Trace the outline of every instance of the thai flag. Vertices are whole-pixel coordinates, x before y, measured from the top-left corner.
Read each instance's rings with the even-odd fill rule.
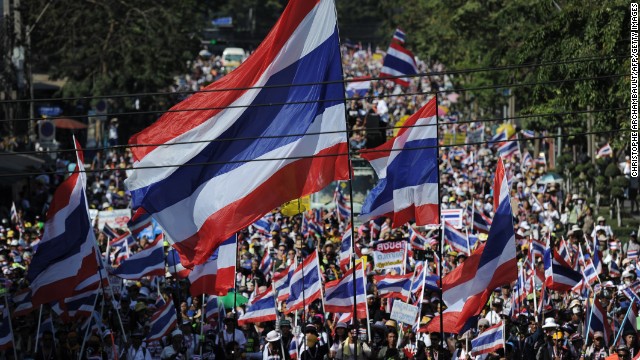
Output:
[[[320,236],[323,234],[324,230],[322,226],[316,222],[316,220],[309,219],[307,224],[309,233],[310,234],[314,236]]]
[[[526,169],[530,168],[533,164],[533,159],[531,155],[527,152],[526,151],[522,157],[522,167]]]
[[[351,212],[351,208],[349,204],[343,194],[340,188],[340,183],[338,183],[334,192],[334,200],[336,207],[336,213],[338,218],[342,223],[342,221],[349,222]]]
[[[353,230],[350,224],[345,231],[342,237],[341,246],[340,244],[339,263],[340,268],[344,273],[349,266],[351,258],[352,253],[353,254],[352,246],[353,240]]]
[[[424,286],[426,276],[428,272],[428,268],[426,262],[421,262],[417,264],[415,269],[413,273],[412,281],[410,291],[410,295],[412,295],[416,298],[419,298],[420,295]]]
[[[596,154],[596,159],[603,158],[601,157],[609,156],[609,157],[613,156],[613,151],[608,142],[606,145],[599,149],[598,150]]]
[[[519,153],[518,141],[517,136],[513,137],[499,146],[498,151],[501,157],[507,159]]]
[[[374,276],[374,280],[376,281],[376,286],[378,291],[378,295],[382,298],[398,298],[407,303],[412,281],[413,273],[409,273],[405,275],[388,275]]]
[[[109,239],[115,239],[119,237],[119,236],[115,229],[111,228],[112,227],[105,223],[103,228],[102,231]]]
[[[449,244],[455,251],[464,253],[468,255],[471,254],[466,234],[460,231],[455,229],[452,225],[445,221],[444,230],[444,239],[445,243]]]
[[[254,299],[247,309],[245,313],[240,316],[237,323],[241,326],[248,323],[267,322],[276,320],[275,294],[273,288],[269,286],[269,289]]]
[[[152,226],[152,219],[150,214],[146,212],[143,208],[138,208],[133,215],[127,224],[128,228],[133,235],[136,236],[141,232],[148,227]]]
[[[523,130],[525,129],[521,130],[521,134],[526,138],[534,138],[535,136],[535,131],[533,130]]]
[[[419,250],[425,250],[427,245],[429,242],[429,240],[411,227],[409,225],[409,239],[412,249]]]
[[[413,53],[405,48],[400,44],[395,42],[392,42],[389,47],[383,61],[383,66],[380,72],[380,77],[398,77],[391,80],[397,84],[406,87],[410,87],[410,78],[404,76],[417,74],[417,67]]]
[[[265,276],[271,273],[272,259],[270,255],[269,251],[265,251],[259,266],[259,269]]]
[[[505,336],[504,327],[502,322],[499,323],[487,329],[479,334],[477,338],[471,340],[472,351],[471,352],[471,356],[479,356],[493,352],[505,346],[504,340]]]
[[[191,295],[195,296],[203,294],[225,296],[229,290],[234,287],[236,264],[236,259],[237,239],[235,234],[223,243],[216,250],[207,262],[201,265],[196,265],[191,272],[188,277],[191,284],[190,289]]]
[[[531,253],[533,254],[534,258],[537,256],[543,258],[544,256],[545,251],[546,247],[543,241],[531,237],[530,239],[530,243]]]
[[[347,96],[351,98],[352,97],[357,94],[358,97],[364,97],[370,89],[371,83],[370,77],[357,77],[350,80],[347,84],[346,88]]]
[[[79,332],[84,334],[87,330],[89,334],[96,334],[100,338],[102,338],[102,333],[106,327],[103,323],[99,312],[95,311],[90,315],[82,325]]]
[[[137,245],[137,244],[131,233],[127,232],[111,241],[108,244],[107,254],[111,254],[107,258],[115,265],[119,265],[123,260],[127,259],[130,255],[130,248]]]
[[[381,232],[381,226],[386,223],[386,218],[382,217],[380,218],[374,219],[369,222],[370,232],[371,239],[374,240],[378,239]]]
[[[343,76],[335,7],[333,0],[295,0],[289,2],[282,15],[264,41],[236,70],[175,106],[152,125],[130,139],[130,144],[158,144],[158,146],[133,147],[134,169],[126,181],[134,207],[144,207],[156,220],[174,242],[185,267],[204,263],[215,249],[230,236],[253,223],[266,213],[286,202],[321,190],[335,180],[347,180],[349,176],[347,156],[337,156],[348,152],[345,121],[335,121],[345,117]],[[183,111],[199,107],[203,104],[210,110]],[[243,140],[233,141],[215,141],[234,138]],[[167,146],[185,141],[189,144]]]
[[[257,220],[257,221],[252,224],[253,230],[261,234],[269,234],[271,226],[270,222],[264,217]]]
[[[172,300],[170,299],[165,303],[161,297],[156,304],[158,306],[156,311],[152,316],[150,320],[150,329],[146,339],[147,343],[154,341],[158,341],[169,334],[177,324],[177,313]]]
[[[486,244],[478,247],[465,262],[446,275],[442,283],[442,296],[447,308],[443,313],[444,332],[457,333],[463,328],[468,319],[480,313],[494,289],[503,285],[509,284],[517,279],[517,267],[515,237],[512,220],[512,213],[506,175],[502,159],[499,159],[494,180],[494,203],[495,214]],[[439,317],[435,317],[426,327],[427,331],[440,331],[439,324]]]
[[[358,262],[355,268],[355,278],[353,268],[344,273],[341,279],[332,281],[325,284],[325,292],[324,307],[326,312],[343,313],[353,312],[354,306],[354,296],[356,303],[357,318],[366,318],[367,314],[367,310],[364,272],[362,262]]]
[[[218,297],[214,295],[211,295],[207,301],[207,303],[204,307],[204,317],[207,321],[211,321],[219,317],[220,311],[219,313]],[[225,319],[223,319],[218,319],[218,321],[221,321]]]
[[[461,148],[455,148],[449,152],[449,156],[452,157],[458,157],[463,158],[467,156],[467,154],[465,150]]]
[[[564,238],[561,238],[559,242],[558,252],[564,261],[571,265],[572,261],[568,246]]]
[[[156,245],[145,249],[131,256],[120,264],[117,268],[112,271],[111,273],[123,279],[132,280],[139,280],[147,276],[164,276],[165,272],[164,251],[162,243],[157,243]]]
[[[441,212],[442,222],[448,222],[452,226],[458,229],[464,225],[462,220],[463,216],[463,209],[442,209]]]
[[[435,274],[427,274],[425,278],[425,284],[424,282],[425,289],[432,291],[440,291],[439,280],[439,276]]]
[[[167,254],[166,260],[168,272],[174,277],[180,279],[186,279],[191,272],[191,269],[186,268],[180,263],[179,255],[175,249],[171,248]]]
[[[503,142],[507,140],[507,135],[505,131],[502,131],[493,136],[492,139],[489,140],[488,145],[492,146],[501,145],[502,143]]]
[[[538,157],[536,158],[535,163],[535,164],[540,165],[546,166],[547,165],[546,161],[546,157],[545,157],[544,153],[540,153]]]
[[[621,272],[619,268],[619,267],[615,261],[611,261],[609,264],[609,276],[612,277],[619,277],[621,276]]]
[[[551,290],[562,291],[569,291],[582,280],[582,276],[580,273],[573,270],[572,266],[567,263],[558,253],[555,249],[546,249],[544,256],[545,280],[546,287]]]
[[[13,316],[15,317],[24,316],[30,313],[34,308],[31,297],[31,288],[26,288],[16,292],[13,296],[13,301],[14,305]]]
[[[399,28],[397,28],[394,33],[393,40],[399,43],[400,44],[404,44],[405,42],[406,34]]]
[[[491,223],[491,219],[483,213],[479,211],[475,211],[473,217],[473,229],[479,232],[486,233],[488,234],[489,232],[490,227]]]
[[[290,313],[310,304],[317,299],[321,298],[322,288],[320,269],[317,251],[315,251],[305,259],[296,269],[293,273],[290,279],[290,293],[287,302],[287,309],[286,313]]]
[[[294,267],[293,263],[290,266],[283,270],[275,274],[274,273],[273,281],[278,301],[282,302],[287,300],[290,294],[289,287],[289,280],[293,275]]]
[[[384,216],[392,218],[392,227],[399,226],[415,219],[417,225],[428,225],[439,224],[438,213],[438,163],[436,117],[436,102],[434,98],[405,122],[406,127],[399,130],[397,136],[369,152],[361,152],[362,157],[369,161],[380,179],[377,185],[369,194],[365,200],[361,211],[360,220],[365,221]]]
[[[63,181],[55,192],[47,214],[43,237],[29,267],[27,275],[32,291],[32,301],[35,306],[52,302],[72,296],[76,287],[86,279],[95,274],[98,268],[96,242],[88,209],[85,187],[85,178],[82,152],[76,142],[78,156],[76,169],[67,179]]]
[[[640,281],[636,281],[635,283],[629,286],[625,287],[622,291],[622,292],[632,303],[635,302],[640,305],[640,296],[638,295],[638,291],[640,291]]]
[[[591,315],[590,319],[586,319],[586,323],[588,327],[588,331],[592,334],[598,331],[603,332],[606,346],[610,346],[613,339],[612,334],[612,329],[608,320],[607,316],[607,312],[605,308],[601,305],[600,301],[596,298],[597,299],[589,299],[587,304],[593,307],[590,311]]]
[[[296,338],[294,337],[291,341],[288,349],[289,355],[291,360],[297,360],[298,356],[298,347]]]
[[[98,291],[94,290],[88,292],[77,295],[60,301],[60,306],[64,312],[62,317],[70,320],[75,319],[80,317],[84,317],[91,316],[94,310],[94,306],[97,300],[98,296]]]
[[[10,318],[9,309],[5,307],[1,307],[0,310],[2,314],[2,320],[0,323],[0,350],[4,351],[13,348],[14,344],[13,335],[13,331],[10,325]]]
[[[627,253],[627,257],[629,260],[633,260],[637,261],[638,259],[638,250],[629,250]]]

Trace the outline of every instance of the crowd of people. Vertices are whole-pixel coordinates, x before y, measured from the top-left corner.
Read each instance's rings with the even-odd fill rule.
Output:
[[[429,239],[438,239],[438,231],[406,225],[391,230],[389,221],[377,224],[358,224],[355,235],[356,253],[369,264],[366,270],[367,317],[347,322],[338,314],[324,312],[321,299],[306,305],[304,311],[279,316],[277,321],[238,325],[237,319],[247,310],[248,304],[227,307],[225,313],[210,317],[203,310],[203,297],[189,295],[189,281],[168,267],[166,277],[125,282],[118,293],[101,292],[93,310],[96,326],[86,329],[87,317],[63,317],[54,304],[13,317],[13,347],[0,352],[0,359],[20,359],[216,359],[315,360],[473,359],[471,342],[485,329],[504,323],[504,346],[481,356],[496,359],[602,359],[615,354],[621,359],[636,359],[640,350],[637,319],[640,304],[621,291],[637,284],[639,244],[636,231],[614,232],[581,192],[573,191],[560,182],[540,183],[547,170],[545,163],[524,163],[524,152],[507,158],[505,166],[511,179],[511,196],[520,267],[535,280],[522,301],[515,301],[523,292],[514,284],[497,289],[476,321],[459,334],[426,333],[419,330],[445,309],[438,289],[426,288],[420,299],[411,299],[420,309],[416,324],[401,324],[390,317],[394,299],[379,296],[374,276],[394,274],[372,269],[372,248],[380,241],[409,241],[412,230]],[[276,209],[269,218],[271,232],[265,233],[250,227],[239,232],[235,289],[238,297],[253,298],[268,288],[275,274],[317,249],[324,283],[344,277],[339,258],[340,246],[348,222],[329,207],[312,217],[324,230],[311,233],[302,220],[312,212],[287,217]],[[55,188],[75,166],[73,157],[61,155],[55,164],[55,174],[37,176],[15,199],[16,214],[5,213],[0,229],[0,268],[8,307],[15,310],[12,299],[29,285],[24,277],[43,232],[46,213]],[[480,213],[490,219],[493,213],[493,172],[499,159],[496,147],[484,144],[445,148],[441,153],[440,179],[443,209],[466,209],[462,226],[475,233],[471,214]],[[367,96],[347,103],[353,150],[370,147],[366,117],[376,115],[385,131],[379,135],[385,139],[393,135],[393,127],[426,103],[432,91],[449,91],[454,80],[447,75],[417,78],[409,89],[402,89],[391,81],[372,80]],[[111,169],[87,176],[87,193],[90,209],[101,210],[126,209],[130,203],[123,179],[133,162],[130,150],[110,148],[94,153],[86,167]],[[559,252],[566,248],[568,261],[579,264],[580,254],[599,252],[601,263],[595,283],[586,282],[571,291],[545,291],[543,258],[532,254],[534,241],[547,243]],[[437,240],[415,249],[403,271],[409,273],[423,260],[431,273],[446,276],[469,256]],[[343,48],[345,77],[377,76],[382,60],[369,50]],[[177,310],[177,325],[161,339],[148,339],[150,321],[162,301],[174,302]],[[221,69],[218,58],[200,56],[194,63],[194,74],[182,84],[192,90],[218,77]],[[488,140],[494,132],[477,124],[464,128],[454,123],[459,114],[445,113],[442,133],[479,130]],[[589,331],[595,302],[604,310],[610,329]],[[94,222],[98,246],[106,258],[109,239]],[[269,250],[273,248],[273,265],[267,272],[259,266]],[[442,64],[419,62],[420,71],[443,71]],[[150,239],[145,234],[131,250],[142,251]],[[456,106],[454,93],[440,103],[445,108]],[[479,242],[486,241],[486,234],[478,234]]]

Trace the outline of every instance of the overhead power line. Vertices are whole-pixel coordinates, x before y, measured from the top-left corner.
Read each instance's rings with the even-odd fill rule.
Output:
[[[128,144],[105,147],[89,148],[84,149],[84,151],[99,151],[120,150],[128,148],[170,146],[217,142],[244,141],[262,139],[273,139],[295,137],[299,137],[305,135],[322,135],[339,133],[343,133],[346,131],[325,131],[300,134],[272,135],[266,136],[219,138],[208,140],[189,141],[155,144],[156,143],[140,144]],[[616,108],[583,110],[538,114],[530,114],[511,117],[508,119],[510,120],[553,117],[558,116],[577,115],[595,113],[628,111],[629,107],[620,107]],[[504,117],[473,120],[467,120],[452,122],[445,122],[441,121],[437,124],[427,124],[404,126],[397,126],[392,128],[386,127],[373,127],[367,128],[361,131],[396,129],[420,127],[428,127],[442,125],[458,125],[504,121]],[[5,156],[18,154],[23,155],[30,155],[60,153],[71,153],[77,151],[74,149],[58,149],[56,150],[31,151],[13,152],[0,152],[0,157]],[[362,130],[348,130],[349,133]]]
[[[285,157],[226,161],[217,161],[196,163],[147,166],[133,167],[112,169],[108,168],[90,169],[92,170],[85,169],[84,172],[89,173],[97,173],[119,171],[164,168],[171,168],[190,167],[214,165],[222,165],[240,163],[273,161],[292,160],[297,160],[311,158],[338,157],[343,156],[349,156],[349,152],[343,153],[319,155]],[[500,141],[500,143],[541,139],[565,138],[575,136],[609,134],[632,131],[629,129],[616,129],[614,130],[600,131],[582,132],[567,134],[558,134],[519,139],[521,138]],[[482,141],[478,142],[462,143],[458,144],[418,147],[407,149],[375,150],[365,150],[369,153],[395,151],[412,151],[437,148],[448,148],[472,145],[480,145],[493,143],[490,141]],[[42,175],[44,174],[48,175],[59,174],[57,170],[47,172],[29,172],[7,173],[0,174],[0,178],[7,177],[18,177]]]
[[[162,92],[151,92],[124,94],[56,98],[28,99],[6,100],[0,100],[0,104],[5,103],[45,102],[58,101],[72,101],[102,99],[133,98],[152,96],[170,96],[182,94],[186,95],[190,94],[229,91],[243,91],[255,89],[264,89],[290,87],[356,82],[362,81],[358,79],[346,79],[334,81],[317,82],[294,84],[283,84],[247,87],[239,87],[192,91]],[[391,80],[401,78],[416,78],[449,75],[458,75],[482,72],[497,71],[503,71],[534,67],[542,67],[596,61],[603,61],[629,58],[629,55],[614,55],[607,57],[598,56],[577,58],[547,62],[516,64],[466,69],[451,70],[428,72],[409,75],[405,75],[378,77],[372,77],[369,79],[373,81],[382,80]]]
[[[289,102],[241,105],[232,105],[220,107],[210,107],[183,109],[173,109],[154,111],[142,111],[124,112],[104,114],[100,116],[115,116],[144,115],[185,112],[199,111],[220,110],[236,108],[247,108],[276,106],[295,105],[325,102],[347,102],[354,100],[386,98],[422,95],[427,95],[439,93],[450,93],[454,92],[458,93],[471,91],[490,90],[545,85],[593,80],[602,80],[630,76],[630,73],[617,74],[553,80],[542,82],[515,83],[511,84],[490,85],[471,88],[459,88],[446,90],[414,92],[412,93],[392,94],[376,95],[360,97],[328,99],[313,100]],[[0,123],[4,122],[44,120],[41,118],[21,118],[17,119],[0,119]],[[86,118],[88,115],[67,115],[48,118],[53,120],[57,118]]]

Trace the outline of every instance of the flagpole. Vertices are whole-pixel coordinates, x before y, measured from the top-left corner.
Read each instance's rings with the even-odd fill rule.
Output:
[[[439,270],[440,292],[440,332],[441,346],[444,347],[444,327],[442,310],[443,308],[442,272],[443,247],[444,231],[444,223],[442,222],[441,201],[441,181],[439,171],[438,172],[438,188],[438,219],[441,224],[441,241],[439,251],[440,254],[439,259]],[[436,117],[436,136],[438,145],[439,145],[440,137],[439,121],[438,108],[438,93],[436,90],[435,95],[435,99],[436,107],[435,111]],[[440,160],[440,147],[438,146],[437,149],[437,156]]]
[[[469,256],[471,255],[471,250],[469,238],[469,233],[468,228],[469,227],[465,228],[466,232],[467,247],[467,251]]]
[[[10,332],[11,330],[12,341],[13,347],[14,359],[18,359],[16,345],[14,333],[12,323],[9,304],[8,301],[8,292],[4,294],[5,302],[5,303],[8,315],[7,317],[9,322]],[[37,333],[36,335],[36,340],[37,338]],[[41,308],[42,310],[42,306],[41,304]],[[35,351],[37,352],[37,348]]]
[[[351,209],[350,210],[350,217],[352,232],[352,245],[351,249],[352,255],[352,269],[356,267],[355,258],[355,237],[353,231],[355,225],[353,212],[354,208],[353,199],[353,170],[351,162],[352,151],[349,142],[349,123],[348,115],[346,111],[347,105],[346,95],[343,102],[345,111],[344,114],[345,134],[347,145],[347,158],[349,177],[348,181],[349,183],[349,191],[350,197],[349,201]],[[357,291],[355,277],[355,269],[354,272],[354,281],[353,288],[354,294],[353,315],[354,323],[356,327],[356,336],[358,335],[359,327],[359,322],[357,318]],[[357,337],[354,346],[354,359],[357,359]],[[346,94],[346,85],[343,80],[343,94]],[[344,69],[342,61],[340,63],[342,74],[344,74]],[[334,0],[334,7],[336,18],[338,15]],[[339,26],[335,26],[339,35]],[[339,40],[339,46],[341,45],[340,40]],[[337,212],[339,213],[339,208]],[[339,220],[340,216],[338,216]]]
[[[35,348],[34,350],[37,354],[38,349],[39,337],[41,322],[42,313],[43,309],[43,304],[40,305],[38,320],[35,343]]]
[[[103,278],[100,265],[102,265],[103,270],[105,267],[101,257],[97,256],[98,260],[100,263],[98,267],[98,273],[100,280],[100,284],[103,296],[103,303],[106,298],[106,293],[104,287],[104,278]],[[122,333],[122,337],[125,343],[127,342],[127,339],[122,320],[119,310],[119,307],[114,306],[118,319],[120,327]],[[108,277],[107,275],[106,279],[108,287],[110,291],[111,298],[112,300],[116,299]],[[96,300],[97,298],[99,296],[96,296]]]
[[[83,355],[85,346],[88,336],[89,330],[91,327],[92,320],[95,313],[95,310],[99,296],[97,295],[96,295],[93,306],[91,314],[88,319],[87,328],[86,328],[83,340],[81,347],[81,349],[78,355],[78,360],[82,360],[81,359]]]
[[[591,304],[589,317],[588,319],[587,326],[585,330],[585,344],[588,344],[589,337],[590,331],[590,327],[593,314],[593,310],[595,306],[595,300],[596,294],[594,290],[593,295],[593,299]],[[589,299],[587,299],[587,304],[589,301]]]
[[[617,333],[613,343],[613,345],[617,344],[619,338],[623,331],[625,322],[626,322],[632,309],[633,303],[633,301],[632,301],[629,306],[624,318],[623,319],[621,323],[620,328]]]
[[[202,299],[201,304],[202,302],[201,309],[201,319],[200,340],[200,357],[202,358],[203,349],[204,345],[204,324],[206,315],[205,300],[205,295],[203,292],[202,297]]]
[[[535,265],[534,260],[535,262],[535,257],[533,254],[532,247],[532,241],[531,240],[530,248],[531,263],[532,277],[532,286],[534,302],[534,309],[538,309],[537,305],[536,286],[535,279],[536,275],[535,270]],[[532,237],[529,239],[532,240]]]
[[[235,336],[236,332],[237,320],[236,306],[237,302],[237,282],[235,278],[235,273],[234,275],[234,292],[233,307],[232,311],[234,322],[234,330],[232,336],[232,341],[235,342],[236,340]],[[236,267],[238,263],[238,253],[239,243],[237,237],[237,233],[235,234],[236,238],[236,249],[235,253],[236,259]],[[174,262],[174,266],[175,268],[175,264]],[[221,320],[224,321],[224,319]]]

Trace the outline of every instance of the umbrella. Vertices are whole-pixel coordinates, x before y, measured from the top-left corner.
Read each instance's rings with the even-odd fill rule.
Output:
[[[55,127],[65,129],[86,129],[87,125],[79,121],[73,119],[67,118],[57,118],[53,120]]]
[[[234,293],[230,291],[227,295],[218,298],[218,301],[221,301],[225,308],[226,309],[232,309],[234,304]],[[242,305],[248,302],[248,298],[240,294],[238,294],[237,293],[235,302],[236,306]]]
[[[549,172],[542,176],[537,182],[539,184],[562,183],[563,182],[563,178],[558,174],[553,172]]]

